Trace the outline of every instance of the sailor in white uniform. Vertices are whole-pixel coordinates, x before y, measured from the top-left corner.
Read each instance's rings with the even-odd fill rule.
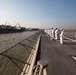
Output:
[[[52,33],[51,38],[53,41],[54,39],[54,28],[52,28],[51,33]]]
[[[63,36],[64,30],[62,28],[60,35],[60,44],[63,44]]]
[[[52,30],[50,28],[49,32],[50,38],[52,35]]]
[[[48,36],[49,34],[49,28],[48,30]]]
[[[49,30],[47,28],[47,37],[49,34]]]
[[[58,29],[56,27],[55,32],[55,40],[59,39],[58,38]]]
[[[44,31],[46,34],[46,29]]]

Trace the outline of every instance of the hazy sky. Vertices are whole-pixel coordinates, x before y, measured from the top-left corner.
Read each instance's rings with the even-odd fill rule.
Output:
[[[76,25],[76,0],[0,0],[0,24],[4,24],[6,21],[12,25],[15,25],[17,22],[21,24],[21,26],[28,27],[33,27],[44,28],[59,27],[74,27],[75,29]]]

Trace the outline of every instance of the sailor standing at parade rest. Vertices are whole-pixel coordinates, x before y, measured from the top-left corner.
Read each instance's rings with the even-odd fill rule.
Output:
[[[52,31],[53,30],[49,29],[49,34],[51,38],[52,35]]]
[[[56,27],[55,32],[55,40],[59,39],[58,38],[57,34],[58,36],[58,29]]]
[[[52,28],[51,33],[52,31],[51,39],[54,40],[54,28]]]
[[[44,30],[46,34],[47,32],[46,28],[45,30]]]
[[[49,30],[49,37],[50,35],[50,28]]]
[[[47,33],[49,37],[49,29],[47,29]]]
[[[63,44],[63,38],[64,30],[62,28],[60,35],[60,44]]]
[[[46,29],[44,31],[46,34]]]

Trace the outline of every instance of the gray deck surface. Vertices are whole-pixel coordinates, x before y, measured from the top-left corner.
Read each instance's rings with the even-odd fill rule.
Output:
[[[41,60],[45,60],[48,61],[47,74],[50,75],[76,75],[76,61],[75,61],[71,58],[71,54],[72,55],[76,56],[76,43],[66,40],[64,40],[64,44],[62,45],[60,45],[59,40],[55,41],[56,40],[51,40],[50,37],[43,33],[42,32],[41,43],[41,54],[40,58]]]

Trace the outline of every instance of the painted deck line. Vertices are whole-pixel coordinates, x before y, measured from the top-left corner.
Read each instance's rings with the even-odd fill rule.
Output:
[[[75,56],[70,56],[75,60],[76,62],[76,57]]]
[[[76,40],[74,40],[64,36],[64,38],[74,42],[76,42]]]

